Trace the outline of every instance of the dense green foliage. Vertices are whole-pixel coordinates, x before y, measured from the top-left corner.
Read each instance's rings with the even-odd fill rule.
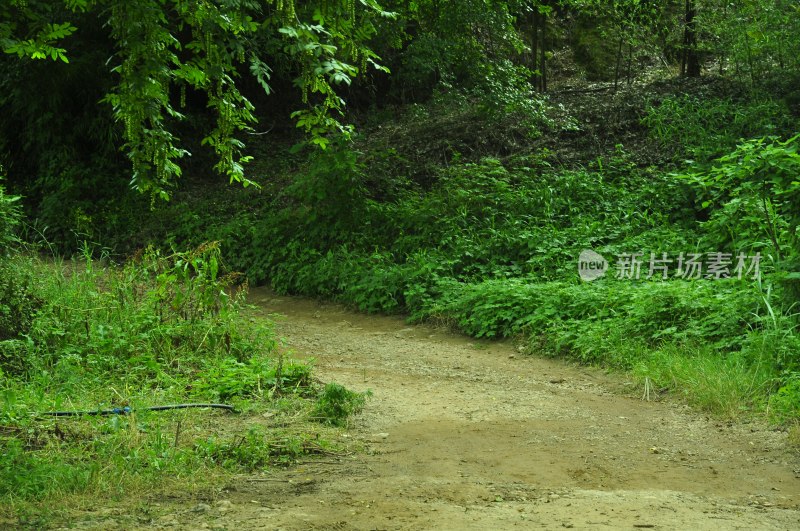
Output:
[[[214,221],[201,233],[224,240],[227,257],[255,281],[267,281],[279,291],[334,298],[368,312],[406,312],[413,318],[448,323],[476,337],[524,337],[532,350],[633,371],[663,388],[703,387],[692,379],[702,370],[707,383],[725,396],[724,400],[709,390],[692,400],[727,414],[764,407],[772,392],[791,393],[798,373],[796,323],[792,310],[797,294],[794,264],[798,253],[795,222],[796,138],[787,137],[793,124],[784,102],[778,99],[747,98],[698,109],[693,96],[662,98],[645,104],[641,120],[650,141],[640,150],[661,149],[663,161],[696,159],[669,172],[635,162],[642,156],[621,146],[579,168],[564,168],[546,146],[508,157],[460,160],[458,153],[423,180],[393,179],[393,189],[376,188],[387,168],[375,152],[383,143],[366,139],[360,156],[344,145],[317,154],[298,168],[294,184],[281,188],[270,205],[258,206],[264,197],[241,194],[239,203],[253,205],[251,213]],[[760,277],[685,280],[678,277],[645,279],[648,256],[695,252],[730,252],[733,270],[736,256],[762,256]],[[633,252],[645,253],[642,280],[607,278],[587,285],[576,278],[576,260],[582,249],[593,249],[609,258]],[[192,207],[184,205],[162,212],[181,227],[182,213],[207,211],[211,202]],[[194,241],[203,217],[170,233],[176,241]],[[676,109],[674,116],[696,119],[694,129],[672,125],[664,108]],[[397,127],[418,135],[416,111],[397,122]],[[786,140],[735,141],[744,134],[782,134]],[[778,417],[793,409],[789,402],[778,400],[771,409]],[[556,127],[541,120],[537,122],[543,139]],[[737,119],[740,115],[758,117],[758,121]],[[678,354],[690,361],[675,365]],[[403,161],[402,152],[387,155]],[[712,366],[729,372],[713,373]]]
[[[252,156],[245,153],[245,138],[258,138],[257,122],[264,131],[276,122],[286,128],[292,121],[313,145],[326,146],[331,134],[347,135],[351,128],[341,119],[345,102],[339,94],[357,76],[382,68],[367,44],[379,19],[392,16],[371,0],[306,2],[296,6],[292,0],[203,2],[173,1],[13,1],[0,9],[0,78],[0,164],[6,164],[9,177],[36,208],[36,228],[63,249],[74,249],[84,237],[99,242],[104,232],[121,230],[131,215],[147,207],[148,201],[133,197],[130,188],[168,199],[190,156],[202,167],[248,185],[253,182],[243,171]]]
[[[123,476],[144,479],[206,467],[249,470],[323,449],[324,444],[289,430],[249,429],[233,438],[198,426],[199,436],[179,441],[182,418],[141,415],[148,430],[136,430],[137,418],[96,419],[82,432],[66,434],[30,415],[48,409],[150,404],[154,401],[226,400],[256,411],[260,400],[336,427],[364,404],[364,397],[334,384],[314,390],[308,367],[284,360],[270,331],[243,319],[242,282],[267,283],[279,292],[335,299],[362,311],[398,313],[443,324],[480,338],[513,337],[526,351],[629,371],[646,394],[675,391],[691,403],[729,417],[766,410],[774,422],[797,423],[800,398],[800,343],[796,308],[800,295],[800,138],[800,13],[796,2],[778,0],[716,1],[570,0],[498,1],[246,0],[11,0],[0,10],[0,169],[7,175],[0,190],[0,445],[0,495],[36,500],[53,494],[53,477],[61,493],[124,487]],[[599,281],[583,282],[577,274],[578,255],[589,248],[615,262],[641,252],[642,275],[628,279],[613,267]],[[687,276],[648,269],[648,262],[666,254],[674,260],[696,253],[726,259],[730,274]],[[34,257],[19,240],[42,244],[54,257]],[[221,187],[214,173],[248,186]]]
[[[349,83],[360,69],[344,61],[356,62],[363,70],[376,56],[363,44],[374,32],[372,16],[390,16],[374,2],[362,1],[356,11],[355,2],[322,2],[296,6],[292,0],[207,2],[107,1],[67,0],[61,4],[35,1],[13,2],[0,13],[0,43],[5,52],[34,60],[50,58],[69,63],[67,49],[58,47],[63,40],[74,36],[78,61],[95,62],[97,57],[83,58],[79,52],[85,38],[96,40],[101,36],[114,45],[110,71],[115,80],[103,98],[112,108],[132,164],[132,185],[141,190],[152,191],[166,197],[172,181],[182,173],[177,161],[190,153],[179,145],[174,132],[175,124],[187,118],[178,108],[187,106],[187,90],[203,94],[206,108],[213,111],[215,125],[200,141],[213,149],[217,157],[216,169],[233,180],[246,181],[242,165],[251,158],[241,155],[244,145],[235,133],[250,130],[256,119],[252,102],[241,92],[236,80],[245,66],[265,92],[270,94],[271,63],[281,60],[281,69],[292,65],[299,69],[296,81],[309,108],[295,111],[299,126],[312,134],[312,141],[324,145],[323,133],[342,127],[329,114],[344,104],[332,86]],[[88,26],[84,36],[72,23],[44,24],[55,16],[71,18]],[[103,29],[93,27],[92,17],[105,17]],[[34,38],[23,40],[18,35],[27,30]],[[177,90],[181,96],[176,103],[171,95]]]
[[[88,255],[82,260],[52,262],[22,255],[3,261],[3,317],[0,321],[0,423],[3,427],[0,437],[0,498],[6,511],[38,500],[81,493],[116,494],[173,481],[204,477],[190,482],[201,487],[225,470],[253,470],[276,464],[288,464],[303,455],[335,450],[314,427],[296,426],[299,418],[342,424],[364,399],[352,391],[337,403],[340,408],[319,419],[319,407],[330,402],[329,391],[314,388],[310,366],[284,358],[269,327],[242,317],[244,289],[231,287],[236,275],[223,275],[217,244],[207,244],[192,251],[165,256],[151,249],[120,267],[103,267]],[[246,419],[268,410],[277,419],[289,418],[280,429],[267,433],[250,430],[240,436],[234,427],[222,430],[213,412],[197,410],[193,413],[147,412],[138,408],[184,402],[225,402],[234,404]],[[93,417],[62,423],[41,415],[45,412],[104,409],[129,406],[135,413],[125,416]]]
[[[16,230],[20,219],[19,196],[13,196],[6,193],[4,186],[0,183],[0,252],[4,255],[8,254],[12,245],[17,241],[16,234]],[[2,179],[2,168],[0,165],[0,179]]]

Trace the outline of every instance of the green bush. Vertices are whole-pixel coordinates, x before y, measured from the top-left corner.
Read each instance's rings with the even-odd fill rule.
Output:
[[[35,257],[16,256],[7,263],[13,273],[0,279],[0,288],[7,289],[25,270],[29,281],[16,291],[24,295],[11,313],[15,336],[2,338],[2,369],[8,373],[38,375],[67,393],[94,382],[116,381],[125,387],[135,383],[135,389],[179,392],[181,381],[197,397],[211,398],[245,395],[254,391],[246,378],[238,380],[239,388],[226,390],[225,381],[235,380],[241,375],[230,372],[241,364],[266,382],[269,378],[268,361],[275,341],[267,328],[241,325],[239,314],[243,303],[242,290],[235,287],[237,276],[221,271],[219,246],[212,242],[189,252],[167,255],[150,249],[124,266],[100,269],[87,252],[84,260],[68,265],[45,262]],[[206,379],[201,371],[219,372],[215,380]],[[0,324],[7,325],[10,320],[0,315]]]
[[[613,80],[615,71],[616,59],[615,49],[608,45],[608,37],[600,27],[594,27],[595,21],[580,20],[580,31],[574,32],[573,42],[571,44],[577,64],[585,73],[586,79],[590,81],[608,81]]]
[[[716,159],[706,166],[679,175],[695,188],[700,208],[711,210],[710,220],[705,226],[708,241],[736,252],[747,251],[749,255],[759,251],[773,261],[778,272],[775,278],[781,283],[788,303],[793,305],[800,297],[800,273],[796,270],[800,262],[800,242],[797,235],[800,219],[797,206],[800,202],[800,182],[796,179],[800,169],[800,134],[783,141],[775,137],[766,137],[742,141],[732,152]]]
[[[631,372],[641,380],[644,388],[643,398],[653,400],[666,391],[671,391],[692,405],[725,417],[734,419],[748,413],[763,411],[769,393],[773,390],[775,374],[768,364],[752,364],[744,357],[736,353],[722,353],[706,345],[688,346],[684,344],[667,343],[656,349],[644,349],[636,358]]]
[[[121,266],[100,267],[89,250],[69,263],[27,255],[10,256],[4,263],[16,273],[2,278],[30,278],[25,290],[38,304],[18,338],[0,341],[0,497],[5,512],[9,501],[24,505],[74,493],[121,494],[142,484],[150,486],[174,478],[193,477],[192,484],[213,479],[215,467],[248,471],[274,463],[287,463],[302,455],[319,451],[325,443],[307,423],[303,434],[286,434],[251,430],[235,435],[241,419],[224,427],[225,437],[219,437],[217,420],[207,420],[214,412],[147,412],[147,406],[188,402],[229,402],[244,414],[271,409],[274,416],[292,408],[292,422],[308,422],[312,410],[332,424],[343,424],[364,398],[334,386],[318,402],[309,366],[276,355],[276,341],[268,324],[244,318],[243,285],[222,267],[220,247],[215,241],[185,252],[166,254],[150,248]],[[43,412],[105,409],[124,406],[132,408],[133,415],[92,416],[54,425]]]
[[[67,492],[78,489],[87,484],[91,475],[100,471],[97,463],[85,462],[78,465],[67,463],[55,463],[46,455],[36,452],[32,452],[24,447],[23,442],[15,438],[0,440],[3,456],[0,460],[0,497],[12,496],[21,499],[38,498],[55,491]]]
[[[325,387],[318,400],[311,415],[320,422],[336,426],[345,426],[349,417],[362,409],[365,403],[367,394],[353,392],[338,384],[332,383],[328,383]]]
[[[13,244],[17,242],[16,230],[20,222],[21,215],[21,211],[19,203],[21,197],[7,194],[5,188],[2,184],[3,174],[3,169],[0,165],[0,257],[8,256]]]
[[[552,282],[542,283],[521,279],[489,280],[475,284],[447,283],[439,300],[428,308],[427,315],[453,318],[460,329],[477,337],[508,337],[524,332],[536,335],[548,333],[552,326],[562,337],[575,327],[590,326],[594,323],[655,345],[664,340],[681,342],[706,341],[727,348],[740,348],[747,329],[742,328],[758,314],[760,306],[759,294],[752,289],[730,283],[672,281],[668,282],[634,282],[608,280],[589,284],[576,284],[572,282]]]
[[[713,96],[703,97],[692,95],[668,96],[647,109],[647,114],[641,121],[664,146],[674,151],[679,161],[688,156],[702,163],[723,155],[733,149],[740,139],[766,135],[782,135],[791,131],[791,116],[785,103],[768,97],[758,99],[738,100]]]
[[[33,291],[31,275],[19,261],[11,259],[0,259],[0,367],[8,369],[7,361],[14,364],[11,360],[14,356],[8,353],[15,348],[10,342],[23,339],[30,331],[38,310],[43,302]]]
[[[771,415],[779,421],[796,421],[800,416],[800,373],[795,373],[770,399],[769,403]]]
[[[0,371],[4,370],[15,373],[22,370],[27,354],[27,343],[21,340],[29,333],[36,313],[42,301],[32,293],[31,285],[32,281],[30,273],[19,263],[9,258],[17,241],[16,231],[21,220],[21,211],[19,205],[19,197],[8,195],[0,183]]]

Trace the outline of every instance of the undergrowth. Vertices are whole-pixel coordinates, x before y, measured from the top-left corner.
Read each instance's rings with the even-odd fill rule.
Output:
[[[276,291],[335,299],[366,312],[407,313],[412,321],[435,320],[477,337],[522,337],[530,351],[628,371],[645,387],[672,391],[700,407],[727,416],[766,411],[778,422],[794,422],[798,368],[793,261],[798,255],[792,206],[795,194],[790,178],[798,142],[754,141],[738,145],[741,136],[785,133],[790,130],[783,103],[763,95],[715,100],[712,105],[700,105],[697,95],[667,96],[641,110],[641,124],[677,161],[670,171],[637,163],[647,159],[619,144],[600,158],[564,164],[549,149],[520,150],[515,154],[464,160],[456,149],[439,162],[416,162],[387,144],[385,132],[359,142],[362,154],[343,144],[332,144],[328,151],[311,154],[287,186],[273,188],[274,201],[259,208],[263,196],[244,198],[244,214],[216,220],[201,235],[221,239],[232,262],[254,282],[268,282]],[[677,255],[729,252],[732,272],[737,258],[759,256],[759,275],[716,279],[684,279],[675,274]],[[617,279],[613,267],[603,279],[589,284],[577,279],[576,259],[583,249],[592,249],[611,261],[630,253],[643,253],[640,279]],[[393,126],[390,135],[413,145],[428,132],[414,116]],[[673,261],[670,275],[647,275],[649,256],[669,255]],[[767,189],[752,184],[771,172],[769,160],[789,169]],[[174,241],[194,241],[196,232],[178,227]],[[461,132],[438,131],[438,144]],[[191,209],[194,213],[205,210],[202,201]]]
[[[798,145],[785,102],[767,95],[742,93],[735,97],[694,94],[663,94],[635,109],[621,108],[674,162],[668,167],[647,166],[639,162],[654,159],[634,150],[653,149],[653,142],[617,146],[587,160],[564,160],[564,152],[584,153],[571,131],[603,128],[601,123],[550,123],[539,115],[512,127],[484,116],[465,99],[458,109],[436,104],[411,106],[387,128],[350,144],[333,140],[327,150],[299,155],[282,165],[279,177],[265,182],[265,190],[231,191],[237,209],[226,208],[218,189],[193,189],[153,216],[132,239],[161,239],[177,249],[216,239],[232,268],[243,271],[252,283],[269,283],[276,291],[334,299],[366,312],[406,313],[413,320],[435,320],[477,337],[516,337],[529,346],[529,351],[632,372],[644,389],[670,390],[700,407],[727,416],[767,411],[776,422],[796,423],[798,353],[796,306],[798,290],[797,189]],[[687,279],[676,275],[678,255],[727,253],[732,271],[738,256],[760,258],[758,275]],[[618,279],[613,267],[604,279],[589,283],[578,280],[576,261],[582,250],[593,249],[612,263],[623,256],[641,252],[643,264],[640,279]],[[466,113],[482,124],[493,123],[492,139],[503,139],[501,148],[473,142],[468,129],[444,127]],[[227,369],[236,374],[216,397],[260,386],[237,371],[251,371],[251,362],[239,359]],[[564,147],[532,144],[517,135],[521,127],[568,142]],[[666,278],[646,270],[651,256],[669,255],[673,262]],[[435,147],[437,157],[419,161],[410,155],[423,143]],[[563,115],[580,117],[565,108]]]
[[[243,316],[246,283],[241,275],[225,274],[218,244],[214,241],[187,252],[165,254],[149,248],[122,266],[101,266],[88,252],[73,261],[45,259],[30,253],[17,253],[3,261],[2,307],[11,309],[0,323],[0,520],[38,526],[51,516],[48,501],[89,497],[128,496],[179,482],[191,491],[211,488],[231,471],[248,471],[292,463],[302,456],[338,451],[323,423],[344,427],[348,417],[364,403],[362,395],[347,390],[337,409],[326,408],[331,394],[312,383],[310,366],[293,360],[279,347],[269,324]],[[233,404],[238,413],[199,409],[157,412],[145,410],[150,406],[192,402]],[[54,418],[47,412],[95,410],[130,407],[132,414]],[[268,410],[272,425],[261,417]]]

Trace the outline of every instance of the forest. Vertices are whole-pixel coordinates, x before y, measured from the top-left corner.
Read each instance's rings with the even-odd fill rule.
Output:
[[[760,423],[785,436],[795,455],[800,442],[800,6],[793,0],[459,0],[7,0],[0,4],[0,496],[0,523],[39,528],[70,520],[72,508],[153,488],[206,493],[238,474],[297,465],[305,459],[360,451],[340,436],[371,402],[370,391],[321,380],[313,363],[294,355],[247,291],[337,303],[363,314],[387,315],[514,347],[521,355],[592,367],[630,380],[629,395],[682,404],[720,423]],[[225,404],[237,415],[199,408],[162,412],[147,409],[166,404]]]

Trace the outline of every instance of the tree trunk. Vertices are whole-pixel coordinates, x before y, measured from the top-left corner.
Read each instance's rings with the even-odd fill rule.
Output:
[[[622,55],[623,39],[624,38],[620,37],[618,45],[617,55],[616,60],[614,80],[614,91],[617,91],[620,72],[621,63]]]
[[[746,57],[750,76],[751,86],[755,86],[755,82],[756,76],[754,63],[750,43],[750,39],[749,34],[745,31],[744,37],[746,49]]]
[[[629,87],[632,83],[632,68],[634,49],[632,43],[629,43],[628,57],[627,68],[627,84]]]
[[[534,8],[532,14],[531,50],[532,59],[531,64],[531,68],[533,72],[533,81],[534,85],[538,90],[539,86],[540,73],[538,71],[538,54],[539,34],[540,16],[537,8]]]
[[[540,60],[540,69],[541,73],[540,78],[540,92],[547,92],[547,82],[546,59],[546,35],[547,17],[543,13],[541,16],[541,37]]]
[[[684,44],[681,67],[681,74],[688,77],[699,77],[701,74],[701,66],[697,50],[696,16],[697,12],[694,0],[686,0],[685,5]]]

